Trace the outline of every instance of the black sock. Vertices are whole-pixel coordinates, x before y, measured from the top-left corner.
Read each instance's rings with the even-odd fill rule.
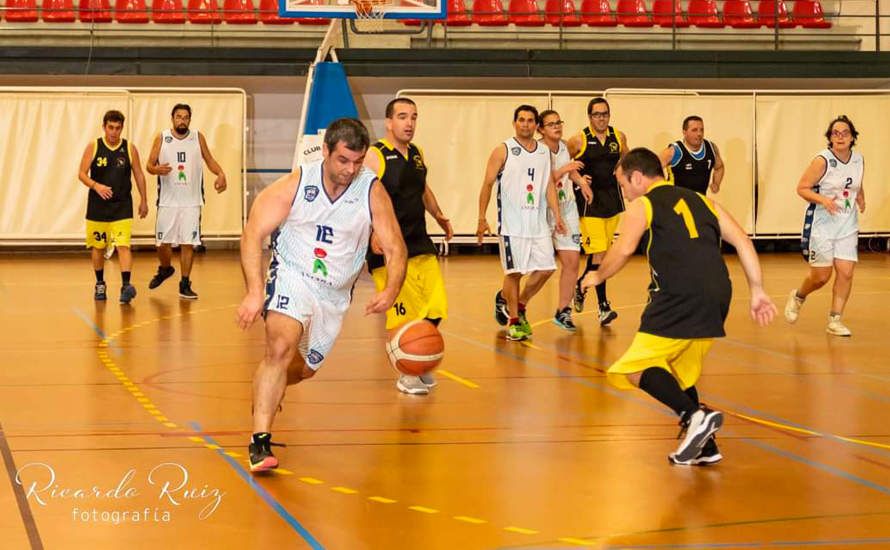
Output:
[[[602,306],[608,303],[606,296],[606,281],[604,281],[599,284],[595,286],[597,296],[598,304]]]
[[[672,374],[659,367],[650,367],[643,372],[640,379],[639,387],[657,400],[668,406],[679,416],[684,417],[697,410],[695,402],[680,388],[679,384]]]
[[[122,285],[125,286],[130,284],[131,272],[129,271],[122,271],[121,273],[122,281]]]
[[[184,276],[180,278],[182,279],[181,280],[180,284],[186,285],[189,284],[190,281],[188,276]]]
[[[700,403],[699,396],[697,390],[694,385],[685,390],[685,392],[690,398],[694,403],[696,407],[700,407]]]
[[[257,444],[262,440],[264,440],[268,442],[271,438],[271,432],[259,432],[252,435],[252,443]]]
[[[591,256],[587,256],[587,262],[585,268],[578,281],[579,286],[581,281],[589,272],[598,270],[600,264],[596,264],[592,262]]]
[[[104,269],[98,269],[100,270],[95,270],[95,275],[97,283],[98,283],[104,282]]]

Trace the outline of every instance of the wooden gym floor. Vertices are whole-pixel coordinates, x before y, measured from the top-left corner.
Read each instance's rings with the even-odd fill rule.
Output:
[[[175,277],[153,292],[146,287],[156,265],[152,253],[137,253],[133,279],[140,293],[129,308],[118,305],[118,266],[108,264],[109,302],[92,301],[92,275],[86,253],[0,255],[0,446],[8,478],[0,484],[0,546],[6,548],[323,548],[344,549],[609,548],[890,547],[890,352],[887,345],[890,256],[863,254],[845,320],[854,336],[844,340],[824,333],[830,292],[825,288],[807,301],[798,324],[790,327],[780,318],[766,329],[749,322],[744,279],[734,257],[729,258],[736,293],[725,337],[713,346],[699,387],[704,401],[727,414],[719,442],[725,461],[707,468],[671,467],[665,458],[676,445],[676,419],[642,392],[621,392],[606,385],[602,370],[623,352],[638,326],[648,276],[643,258],[637,257],[609,286],[609,295],[620,316],[608,330],[599,329],[592,308],[577,318],[581,330],[571,336],[550,323],[556,300],[555,277],[529,308],[535,336],[527,345],[505,341],[492,317],[492,300],[501,271],[495,256],[455,256],[442,262],[452,311],[443,328],[447,346],[436,389],[427,398],[399,394],[383,351],[383,318],[361,315],[372,285],[364,275],[339,341],[319,376],[289,391],[274,431],[283,470],[254,480],[246,470],[246,447],[250,433],[251,375],[263,351],[262,324],[243,334],[234,326],[234,310],[243,293],[239,262],[234,252],[212,252],[198,258],[192,275],[198,302],[179,301]],[[779,307],[807,270],[797,254],[764,255],[765,285]]]

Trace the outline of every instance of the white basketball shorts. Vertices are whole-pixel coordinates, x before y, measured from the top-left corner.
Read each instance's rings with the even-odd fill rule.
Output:
[[[157,211],[156,230],[156,244],[187,245],[201,245],[200,226],[201,206],[185,207],[175,207],[159,206]]]
[[[556,271],[556,266],[554,256],[554,250],[551,236],[535,237],[520,237],[503,235],[499,237],[500,257],[505,274],[511,274],[516,273],[525,274],[537,271]]]

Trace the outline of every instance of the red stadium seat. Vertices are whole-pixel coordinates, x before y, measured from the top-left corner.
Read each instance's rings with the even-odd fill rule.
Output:
[[[652,27],[653,23],[647,11],[646,7],[645,0],[618,0],[616,11],[619,24],[629,27]]]
[[[806,28],[826,29],[832,26],[830,21],[825,20],[822,6],[818,0],[795,0],[793,7],[793,20],[796,24]]]
[[[748,0],[725,0],[724,7],[724,22],[732,28],[759,28],[761,25],[754,17],[752,8]]]
[[[527,27],[535,27],[542,26],[546,23],[543,16],[540,12],[536,0],[511,0],[509,6],[509,12],[508,16],[510,21],[518,26]]]
[[[683,13],[680,0],[655,0],[653,4],[653,19],[654,23],[662,27],[674,27],[681,28],[690,26],[688,20]]]
[[[44,0],[42,7],[42,16],[44,21],[51,22],[74,22],[76,18],[73,4],[73,0]]]
[[[689,0],[687,11],[689,22],[693,25],[705,28],[720,28],[725,26],[718,13],[716,0]]]
[[[447,26],[468,26],[472,24],[469,14],[467,13],[465,0],[448,0],[447,7],[447,15],[446,22]]]
[[[503,6],[500,0],[473,0],[473,6],[472,21],[482,26],[504,26],[508,24],[507,15],[504,13]]]
[[[582,0],[581,11],[580,15],[583,23],[588,26],[599,27],[612,27],[617,26],[617,19],[611,10],[609,0]]]
[[[196,24],[218,24],[222,22],[222,18],[219,12],[217,0],[189,0],[187,10],[188,22]]]
[[[263,24],[272,25],[284,25],[293,24],[296,22],[294,18],[283,18],[278,15],[279,5],[277,0],[260,0],[259,19]]]
[[[224,0],[223,9],[223,20],[229,24],[239,25],[256,24],[258,20],[254,7],[253,0]]]
[[[555,26],[572,27],[580,26],[582,22],[576,11],[574,0],[547,0],[545,7],[545,17],[548,23]]]
[[[87,22],[106,23],[112,21],[112,14],[109,0],[79,0],[80,21]]]
[[[38,19],[38,13],[36,0],[7,0],[6,5],[6,19],[10,22],[36,22]]]
[[[180,24],[185,22],[185,15],[183,11],[182,0],[152,0],[152,7],[153,13],[152,18],[154,22],[162,24]]]
[[[776,13],[778,13],[778,26],[781,28],[790,28],[794,26],[794,23],[788,15],[786,7],[783,0],[760,0],[758,6],[758,22],[762,25],[772,28],[776,26]]]
[[[121,23],[143,24],[149,22],[149,17],[148,10],[146,6],[145,0],[116,0],[115,5],[115,20]]]

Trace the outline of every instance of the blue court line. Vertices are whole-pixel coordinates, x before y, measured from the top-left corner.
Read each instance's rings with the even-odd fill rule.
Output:
[[[260,485],[255,481],[253,477],[238,461],[224,453],[222,446],[209,436],[202,435],[203,431],[202,427],[195,421],[189,421],[189,426],[207,443],[217,446],[216,453],[228,462],[229,464],[244,481],[274,510],[315,550],[323,550],[323,546],[298,521]]]
[[[293,170],[289,169],[271,169],[251,168],[245,169],[246,173],[253,173],[257,174],[270,173],[279,173],[284,174],[289,173]]]
[[[102,340],[106,340],[107,336],[84,312],[78,308],[72,308],[73,312],[85,322]],[[113,340],[109,340],[108,348],[112,350],[115,355],[122,355],[122,350]]]
[[[836,468],[795,454],[756,440],[747,438],[742,438],[741,440],[760,448],[801,463],[824,471],[888,495],[890,495],[890,489],[878,484]]]

